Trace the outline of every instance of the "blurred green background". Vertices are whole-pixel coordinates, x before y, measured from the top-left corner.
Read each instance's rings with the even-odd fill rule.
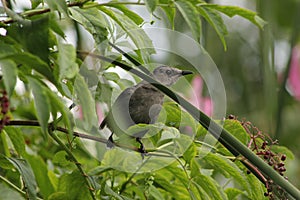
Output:
[[[300,140],[300,102],[295,98],[289,90],[287,83],[289,69],[292,50],[299,43],[300,11],[300,1],[296,0],[285,0],[287,1],[273,0],[241,1],[228,1],[221,0],[209,2],[230,5],[236,5],[256,11],[268,23],[263,30],[260,30],[248,21],[237,17],[230,18],[224,17],[228,27],[228,35],[226,38],[228,49],[225,53],[223,47],[214,30],[208,25],[204,25],[204,39],[203,44],[218,67],[222,75],[226,90],[227,100],[227,113],[237,116],[240,120],[244,118],[275,139],[279,139],[279,144],[288,147],[295,155],[295,160],[288,163],[288,170],[287,174],[290,180],[299,187],[300,185],[300,150],[299,146]]]

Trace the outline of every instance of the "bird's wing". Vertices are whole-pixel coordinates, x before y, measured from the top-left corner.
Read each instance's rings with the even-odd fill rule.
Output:
[[[129,110],[129,103],[128,103],[130,99],[132,94],[133,94],[136,89],[137,86],[133,86],[133,87],[128,88],[123,91],[117,98],[113,105],[112,105],[111,109],[108,113],[107,115],[101,123],[99,128],[102,129],[107,125],[109,126],[109,122],[112,118],[116,116],[117,115],[113,116],[113,112],[116,113],[116,112],[120,113],[124,113],[124,112]],[[119,116],[117,117],[121,117],[123,116]]]

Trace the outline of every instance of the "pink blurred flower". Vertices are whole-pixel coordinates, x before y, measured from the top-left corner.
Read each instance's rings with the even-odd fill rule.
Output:
[[[98,102],[96,105],[96,112],[98,119],[98,124],[99,126],[104,118],[104,115],[100,104]],[[75,117],[76,115],[79,119],[83,119],[83,113],[82,108],[81,106],[77,106],[77,109],[75,111]]]
[[[204,97],[202,93],[203,93],[203,79],[198,75],[194,77],[194,78],[192,81],[192,88],[193,90],[191,91],[189,99],[192,104],[203,112],[209,116],[212,116],[213,110],[213,105],[212,101],[210,97]]]
[[[300,45],[293,47],[292,53],[291,64],[288,79],[288,84],[290,91],[295,98],[300,101]]]

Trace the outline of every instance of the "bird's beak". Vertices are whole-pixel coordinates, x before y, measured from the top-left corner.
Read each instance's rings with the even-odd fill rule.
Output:
[[[181,75],[185,76],[186,75],[193,74],[193,72],[184,70],[181,72]]]

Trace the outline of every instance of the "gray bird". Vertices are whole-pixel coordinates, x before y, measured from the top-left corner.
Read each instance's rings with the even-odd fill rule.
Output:
[[[159,90],[155,87],[149,83],[145,81],[141,81],[141,82],[123,91],[117,98],[110,111],[100,125],[100,129],[103,129],[106,125],[112,132],[109,138],[107,146],[112,147],[113,145],[113,134],[122,135],[127,134],[126,131],[130,126],[141,123],[146,124],[151,124],[155,123],[161,109],[163,102],[164,94]],[[162,84],[168,86],[173,85],[180,77],[193,73],[189,71],[185,71],[174,68],[167,66],[161,66],[156,68],[153,72],[153,78],[158,81]],[[144,147],[140,139],[145,135],[147,131],[142,131],[132,136],[140,143],[140,152],[144,153]]]

